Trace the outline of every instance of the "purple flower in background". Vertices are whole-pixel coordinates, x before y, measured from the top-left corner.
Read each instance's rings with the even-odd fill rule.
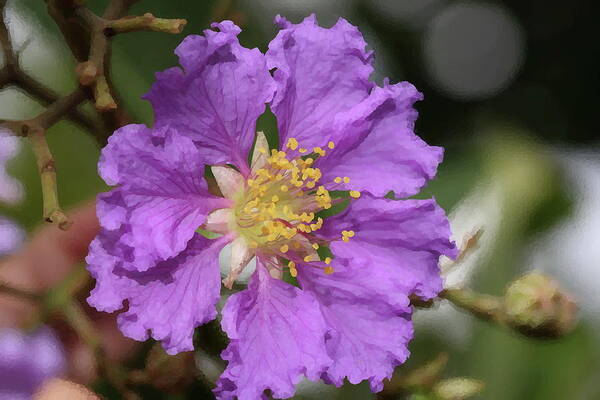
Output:
[[[0,400],[29,400],[32,396],[46,380],[59,376],[65,370],[65,360],[61,345],[49,329],[43,328],[32,334],[27,335],[19,331],[11,329],[0,330]]]
[[[7,131],[0,128],[0,203],[13,204],[17,203],[22,199],[23,193],[20,183],[9,175],[6,170],[6,163],[18,153],[19,149],[19,139],[9,134]]]
[[[19,247],[22,243],[25,235],[22,229],[10,220],[1,216],[0,217],[0,257],[11,253]]]
[[[407,344],[412,337],[410,294],[429,299],[443,287],[438,266],[439,255],[455,255],[447,218],[434,200],[391,200],[382,197],[391,190],[399,197],[411,197],[433,177],[442,158],[442,148],[429,146],[412,132],[417,114],[412,105],[423,96],[409,83],[376,85],[370,81],[372,55],[357,28],[342,19],[330,29],[319,27],[313,15],[297,25],[278,17],[279,32],[266,53],[242,47],[237,39],[240,29],[229,21],[216,24],[202,36],[188,36],[175,51],[182,66],[161,72],[147,97],[156,112],[154,128],[133,124],[117,130],[102,153],[99,170],[106,183],[119,187],[98,197],[98,215],[103,230],[93,242],[87,260],[97,284],[88,301],[99,310],[114,312],[128,306],[118,317],[121,330],[132,339],[159,339],[170,354],[193,349],[194,328],[215,318],[221,283],[218,253],[230,242],[232,250],[230,273],[223,281],[229,288],[254,256],[258,263],[246,289],[229,297],[222,311],[222,326],[231,342],[221,356],[229,362],[215,389],[218,399],[259,399],[268,388],[275,398],[292,397],[295,385],[304,377],[341,385],[346,377],[352,384],[368,379],[374,392],[408,356]],[[278,119],[280,149],[270,149],[264,134],[255,132],[257,118],[264,112],[267,103]],[[215,239],[205,238],[203,230],[222,235]],[[205,166],[212,171],[205,180]]]

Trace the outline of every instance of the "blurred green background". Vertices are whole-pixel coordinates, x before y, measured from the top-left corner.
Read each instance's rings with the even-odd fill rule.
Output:
[[[582,322],[573,334],[558,341],[536,341],[488,324],[445,305],[416,312],[417,335],[411,346],[412,356],[406,368],[419,364],[446,350],[451,356],[446,376],[471,376],[488,384],[480,399],[541,400],[600,399],[600,290],[600,238],[600,151],[595,118],[599,92],[598,13],[592,11],[592,0],[555,1],[351,0],[264,0],[180,1],[142,0],[133,7],[130,14],[151,12],[160,17],[187,18],[188,24],[182,36],[145,32],[117,36],[113,48],[113,77],[125,105],[136,121],[152,124],[150,104],[140,99],[153,82],[155,72],[177,64],[173,51],[185,34],[202,32],[214,18],[230,18],[243,27],[242,43],[265,51],[276,30],[271,21],[278,12],[295,22],[315,11],[321,23],[330,26],[341,16],[358,25],[376,54],[375,79],[408,80],[424,93],[425,100],[416,105],[420,113],[416,132],[431,144],[445,146],[446,158],[437,177],[421,196],[435,196],[451,216],[456,241],[479,226],[485,230],[480,249],[459,269],[448,274],[448,284],[468,285],[484,293],[501,295],[507,284],[525,271],[538,268],[555,276],[579,298]],[[40,80],[64,94],[75,87],[74,63],[42,1],[9,1],[9,22],[16,48],[29,41],[22,55],[22,64]],[[49,132],[48,138],[57,162],[60,196],[63,206],[72,207],[106,189],[95,170],[100,148],[95,139],[64,120]],[[25,144],[9,171],[23,183],[25,200],[15,206],[0,206],[0,215],[7,215],[30,232],[41,220],[41,193],[33,155]],[[0,93],[0,118],[20,118],[35,115],[42,107],[14,89],[6,89]],[[366,384],[337,390],[319,385],[302,385],[298,399],[372,399]],[[262,118],[259,129],[273,133],[276,129],[273,118]],[[107,1],[89,0],[90,7],[100,13]],[[190,389],[187,398],[209,398]]]

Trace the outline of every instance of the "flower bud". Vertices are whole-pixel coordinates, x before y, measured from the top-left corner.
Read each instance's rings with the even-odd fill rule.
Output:
[[[433,391],[435,397],[441,400],[464,400],[479,394],[483,391],[485,385],[481,381],[469,378],[449,378],[451,379],[442,380],[434,386]]]
[[[504,301],[504,312],[506,316],[506,322],[524,335],[545,338],[557,338],[571,332],[576,324],[577,305],[569,294],[564,291],[555,280],[539,272],[531,272],[514,281],[507,289]]]

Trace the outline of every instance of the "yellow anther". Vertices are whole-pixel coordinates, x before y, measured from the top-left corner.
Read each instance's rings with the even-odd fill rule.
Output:
[[[313,150],[313,152],[321,156],[325,156],[326,152],[325,150],[324,150],[320,147],[314,147]]]
[[[353,198],[357,199],[360,198],[361,194],[359,191],[357,191],[353,190],[349,192],[349,195]]]
[[[303,262],[311,262],[312,260],[312,256],[310,255],[306,255],[308,256],[305,256],[303,260],[305,261]]]
[[[291,149],[292,150],[296,150],[298,146],[298,141],[294,138],[289,138],[287,143],[287,147]]]
[[[325,267],[324,272],[329,275],[333,274],[334,270],[333,267],[327,266],[329,267]]]
[[[297,278],[297,273],[298,273],[296,268],[294,268],[290,267],[290,275],[295,278],[296,276]]]
[[[347,242],[349,242],[349,238],[347,236],[343,236],[342,239],[342,241]]]
[[[344,183],[348,183],[350,182],[350,178],[348,177],[344,177],[343,180]]]
[[[289,189],[287,185],[282,185],[280,188],[281,192],[288,192]]]
[[[305,164],[308,166],[312,165],[314,161],[314,159],[310,158],[306,158],[308,159],[304,160]]]
[[[319,245],[317,243],[313,243],[312,246],[315,250],[319,249]]]
[[[331,257],[326,257],[324,261],[326,265],[329,265],[330,264],[332,260]]]
[[[334,182],[338,184],[342,182],[342,177],[336,177],[335,179],[334,177]]]
[[[287,245],[282,245],[280,248],[280,252],[283,253],[287,253],[288,249],[289,251],[289,246]]]
[[[288,266],[291,269],[296,267],[296,263],[293,261],[289,261]]]
[[[306,183],[306,187],[310,189],[314,188],[316,184],[315,183],[314,181],[310,181]]]
[[[299,148],[298,151],[299,153],[303,154],[307,152],[308,150],[305,148]]]
[[[272,202],[275,203],[279,201],[279,197],[277,195],[273,195],[271,199]]]
[[[327,146],[328,146],[329,149],[334,149],[335,145],[333,141],[329,141]]]

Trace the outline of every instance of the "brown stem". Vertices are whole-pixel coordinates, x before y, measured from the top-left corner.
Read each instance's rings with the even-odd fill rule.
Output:
[[[17,53],[13,49],[12,42],[5,21],[3,14],[0,23],[0,41],[5,59],[5,65],[0,72],[0,89],[10,85],[13,85],[22,90],[44,105],[52,104],[59,99],[59,95],[51,89],[39,82],[20,67]],[[67,111],[67,117],[71,120],[90,132],[97,134],[101,129],[95,121],[84,113],[75,108]],[[6,0],[0,0],[0,8],[4,11]]]
[[[137,31],[152,31],[177,34],[182,32],[183,28],[188,22],[184,19],[170,19],[156,18],[152,13],[147,13],[142,16],[130,16],[118,19],[108,22],[107,27],[110,33],[121,33]]]
[[[34,293],[20,289],[12,287],[0,282],[0,294],[5,294],[23,299],[30,301],[36,302],[40,301],[42,297]]]
[[[89,90],[87,94],[88,98],[96,103],[97,96],[109,93],[117,106],[112,108],[112,103],[104,101],[107,97],[101,97],[100,107],[103,111],[100,115],[104,123],[106,130],[102,137],[98,137],[99,144],[104,144],[110,132],[130,122],[130,118],[118,101],[115,100],[115,92],[110,83],[108,72],[110,64],[110,52],[108,46],[102,45],[102,37],[97,33],[96,37],[94,54],[102,54],[102,50],[105,50],[101,64],[104,70],[98,70],[94,64],[88,63],[91,51],[92,32],[97,23],[99,17],[95,16],[91,26],[88,19],[90,15],[77,10],[84,8],[75,0],[45,0],[49,15],[54,19],[65,39],[75,59],[80,63],[77,68],[77,72],[82,84],[93,86],[98,76],[104,76],[106,84],[110,87],[107,93],[102,86],[99,90]],[[112,0],[107,7],[102,18],[107,19],[119,18],[125,15],[129,6],[135,2],[134,0]],[[100,32],[96,27],[96,32]]]
[[[505,318],[503,312],[502,303],[501,299],[493,296],[477,293],[469,289],[449,288],[443,290],[438,297],[448,300],[456,306],[463,309],[484,320],[495,322],[504,326]]]
[[[43,216],[44,220],[50,223],[55,223],[60,229],[65,230],[69,228],[71,223],[66,215],[59,206],[55,162],[45,137],[46,130],[63,117],[68,111],[73,109],[84,100],[86,96],[84,90],[79,88],[70,94],[60,99],[54,103],[43,112],[33,119],[22,121],[4,121],[2,125],[15,133],[16,135],[28,137],[32,146],[36,159],[40,176],[43,198]]]

